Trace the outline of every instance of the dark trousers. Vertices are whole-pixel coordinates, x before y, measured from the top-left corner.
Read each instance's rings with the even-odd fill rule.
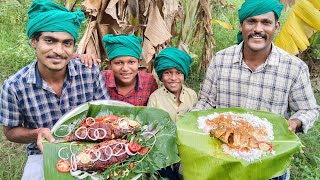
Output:
[[[177,163],[170,166],[169,166],[158,171],[161,177],[166,178],[168,178],[170,180],[183,180],[182,175],[179,174],[178,171],[180,164],[181,163]]]

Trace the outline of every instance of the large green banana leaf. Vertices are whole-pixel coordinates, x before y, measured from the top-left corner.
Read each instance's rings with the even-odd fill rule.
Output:
[[[298,137],[295,134],[288,130],[288,122],[282,117],[273,113],[254,110],[250,110],[238,108],[222,108],[203,111],[197,111],[184,114],[177,123],[177,133],[179,154],[181,159],[181,163],[184,179],[201,180],[209,179],[238,180],[263,180],[283,174],[288,167],[295,152],[299,151],[301,144]],[[274,140],[272,143],[275,154],[268,155],[259,160],[250,163],[244,160],[237,159],[229,155],[223,153],[221,146],[222,142],[220,140],[211,137],[198,128],[197,118],[201,116],[206,116],[215,112],[220,113],[226,112],[243,113],[249,112],[261,118],[265,118],[273,124]]]
[[[100,117],[109,114],[113,114],[122,117],[128,117],[137,121],[143,126],[153,123],[155,128],[160,129],[160,130],[156,135],[156,143],[146,156],[137,164],[136,164],[134,168],[128,172],[126,177],[121,177],[121,179],[130,179],[139,175],[149,173],[153,173],[160,169],[171,165],[179,161],[177,145],[176,144],[176,128],[168,113],[162,110],[156,108],[140,107],[128,107],[104,105],[95,105],[89,103],[87,108],[81,108],[68,114],[68,118],[56,123],[61,127],[67,125],[76,127],[83,118],[88,117]],[[51,143],[45,142],[43,154],[44,156],[44,174],[46,180],[53,180],[76,179],[68,173],[59,173],[56,169],[56,164],[59,159],[58,152],[62,147],[69,147],[71,143]],[[72,145],[73,151],[78,152],[90,143],[85,143],[83,142],[78,145]],[[64,128],[60,128],[56,126],[53,129],[57,130],[56,133],[64,134]],[[129,167],[124,165],[116,165],[115,169],[124,169]],[[106,178],[108,174],[106,172],[108,169],[100,175]],[[67,152],[60,151],[65,158],[67,156]],[[134,156],[130,158],[136,158]]]

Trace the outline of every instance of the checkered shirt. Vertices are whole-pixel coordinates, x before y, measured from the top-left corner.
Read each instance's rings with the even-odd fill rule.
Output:
[[[158,86],[155,79],[154,79],[152,74],[141,71],[138,72],[138,78],[137,83],[134,89],[130,90],[126,95],[123,95],[118,92],[114,76],[112,70],[105,70],[104,73],[108,91],[111,99],[116,100],[127,102],[136,106],[146,106],[150,95],[158,88]]]
[[[312,127],[319,113],[319,107],[316,102],[309,78],[309,73],[307,65],[300,59],[291,55],[272,44],[272,50],[265,63],[252,72],[243,60],[242,53],[242,43],[218,52],[213,58],[209,66],[199,94],[199,101],[193,110],[201,110],[213,108],[238,107],[261,110],[267,111],[282,115],[286,119],[296,118],[302,121],[303,127],[303,132],[307,132],[308,129]]]
[[[20,70],[15,74],[4,81],[1,89],[0,114],[0,124],[11,127],[20,126],[33,129],[43,127],[52,128],[62,115],[83,103],[94,100],[103,99],[109,99],[109,97],[104,79],[99,67],[95,66],[91,69],[87,68],[81,63],[79,59],[72,59],[68,65],[68,72],[63,85],[61,97],[57,96],[51,87],[44,81],[42,79],[38,70],[36,61]],[[27,151],[28,155],[41,154],[37,147],[36,143],[27,144]]]

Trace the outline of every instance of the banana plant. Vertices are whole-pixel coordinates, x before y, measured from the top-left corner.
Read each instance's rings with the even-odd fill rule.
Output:
[[[276,40],[275,39],[275,44],[290,53],[296,55],[304,51],[309,47],[314,45],[316,42],[315,40],[312,45],[310,38],[315,34],[320,31],[320,0],[296,0],[289,15]]]

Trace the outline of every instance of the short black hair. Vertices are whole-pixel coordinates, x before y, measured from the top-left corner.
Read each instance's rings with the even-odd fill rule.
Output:
[[[279,18],[277,14],[273,11],[272,11],[275,17],[275,21],[277,22]]]
[[[35,34],[30,38],[32,39],[36,39],[34,40],[39,41],[40,36],[42,35],[42,32],[35,32]]]

